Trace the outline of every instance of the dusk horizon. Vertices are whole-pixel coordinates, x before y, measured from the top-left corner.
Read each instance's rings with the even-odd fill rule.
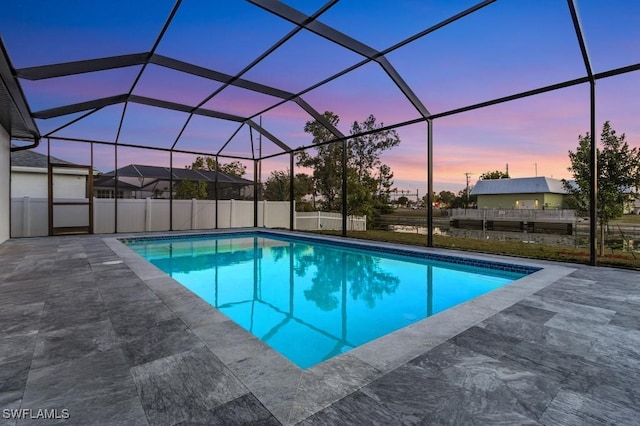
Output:
[[[564,3],[542,4],[501,0],[480,6],[478,10],[387,54],[386,59],[432,115],[584,77],[586,73],[568,7]],[[568,152],[577,146],[579,136],[590,132],[589,83],[585,82],[549,92],[434,119],[434,190],[462,191],[469,173],[472,185],[484,172],[509,169],[511,178],[541,176],[570,179]],[[157,54],[233,76],[245,69],[241,78],[295,94],[363,60],[362,56],[304,29],[251,68],[246,66],[296,26],[248,2],[225,3],[222,7],[192,0],[181,5],[157,47]],[[174,5],[172,1],[140,2],[122,9],[116,1],[101,5],[98,14],[86,5],[53,5],[34,0],[10,4],[0,20],[1,35],[16,69],[149,51]],[[311,145],[312,136],[303,132],[305,123],[313,118],[298,105],[290,101],[269,110],[280,99],[259,93],[150,63],[136,80],[143,67],[138,65],[42,80],[19,79],[32,112],[127,93],[182,104],[260,120],[268,131],[293,148]],[[216,153],[238,129],[239,123],[129,102],[105,106],[51,136],[120,143]],[[387,126],[419,119],[421,114],[376,61],[369,61],[341,77],[309,90],[299,96],[318,112],[331,111],[341,117],[337,129],[347,135],[354,120],[361,122],[371,114]],[[479,2],[400,2],[391,7],[383,1],[370,3],[364,15],[358,2],[340,1],[321,14],[318,20],[374,49],[385,50]],[[636,64],[640,58],[638,46],[640,6],[624,0],[603,5],[583,0],[578,8],[594,73]],[[596,95],[596,135],[606,120],[634,146],[640,146],[640,123],[637,119],[640,79],[636,71],[598,80]],[[427,127],[425,122],[397,128],[401,145],[383,153],[381,161],[392,168],[396,188],[426,194]],[[134,163],[169,166],[168,153],[119,148],[118,167]],[[256,149],[257,134],[244,126],[220,155],[251,157]],[[52,154],[70,161],[87,162],[87,150],[52,139]],[[36,122],[43,135],[85,114],[81,112]],[[93,166],[103,172],[115,168],[111,146],[100,146]],[[288,155],[263,161],[263,182],[271,171],[288,168]],[[290,6],[310,15],[320,6],[292,0]],[[193,162],[193,156],[174,153],[173,167],[183,167]],[[264,138],[262,155],[273,155],[283,150]],[[357,26],[348,16],[358,16]]]

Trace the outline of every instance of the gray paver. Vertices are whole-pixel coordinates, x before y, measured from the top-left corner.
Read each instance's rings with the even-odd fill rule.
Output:
[[[0,245],[0,406],[9,409],[68,408],[71,413],[70,424],[219,424],[242,423],[269,424],[338,424],[495,423],[518,424],[632,424],[640,415],[640,275],[634,271],[540,262],[546,269],[505,288],[445,312],[306,370],[301,370],[110,237],[86,236],[11,240]],[[507,259],[508,263],[539,264],[528,260]],[[472,255],[495,260],[498,256]]]

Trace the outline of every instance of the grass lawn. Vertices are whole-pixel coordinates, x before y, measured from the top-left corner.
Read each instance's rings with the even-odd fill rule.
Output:
[[[483,240],[455,237],[434,236],[434,246],[439,247],[470,251],[548,260],[581,263],[589,263],[589,250],[585,248],[579,248],[533,244],[518,242],[491,240]],[[370,240],[391,242],[404,244],[425,246],[426,242],[426,236],[417,234],[392,232],[388,231],[368,230],[370,231],[348,231],[348,237]],[[598,265],[640,269],[640,254],[635,255],[637,259],[629,252],[607,250],[604,257],[598,257]],[[320,233],[335,235],[341,235],[341,231],[324,231]]]

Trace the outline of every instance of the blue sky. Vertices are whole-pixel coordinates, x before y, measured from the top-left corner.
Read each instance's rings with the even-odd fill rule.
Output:
[[[432,114],[584,76],[585,72],[566,1],[549,0],[499,0],[481,10],[387,55],[390,62]],[[576,148],[578,135],[589,130],[589,86],[581,85],[504,104],[434,120],[435,190],[463,188],[466,171],[476,176],[488,170],[505,169],[507,162],[512,177],[542,175],[567,178],[568,150]],[[108,1],[67,1],[23,0],[5,5],[0,20],[0,33],[16,68],[149,51],[175,2],[166,0]],[[236,74],[295,26],[243,0],[184,0],[156,52],[160,54],[229,74]],[[384,1],[341,0],[321,16],[320,21],[381,51],[478,2],[474,1],[420,0]],[[352,122],[374,114],[380,123],[393,124],[416,118],[420,116],[377,63],[369,63],[342,77],[302,95],[317,111],[332,110],[341,117],[340,130],[347,133]],[[307,31],[302,31],[242,77],[295,93],[361,61],[362,57]],[[577,3],[594,69],[598,72],[640,63],[640,4],[632,0],[601,1],[583,0]],[[40,81],[20,81],[34,111],[128,92],[140,66]],[[597,127],[607,120],[635,146],[640,146],[640,71],[598,81]],[[147,146],[171,147],[188,116],[184,113],[129,103],[119,141]],[[219,87],[219,83],[150,64],[132,93],[195,106]],[[397,129],[403,144],[382,158],[394,169],[397,187],[424,191],[426,175],[426,126],[419,124]],[[312,139],[302,131],[309,116],[295,104],[286,104],[262,114],[265,127],[291,146],[309,145]],[[222,120],[194,117],[176,147],[196,151],[221,147],[238,126]],[[114,141],[123,106],[114,104],[63,130],[60,136]],[[230,86],[204,105],[208,108],[248,117],[273,104],[275,98]],[[168,163],[168,154],[123,149],[119,154],[119,166],[131,163]],[[251,149],[249,130],[243,129],[223,152],[233,155],[246,155]],[[105,171],[113,167],[112,147],[101,147],[94,155],[95,166]],[[323,1],[290,0],[286,3],[309,15],[322,6]],[[57,143],[54,152],[65,158],[87,153],[74,145]],[[70,116],[38,122],[43,134],[76,117]],[[265,161],[263,171],[287,167],[288,159]],[[192,156],[176,155],[174,167],[192,161]],[[264,153],[276,153],[278,148],[265,141]]]

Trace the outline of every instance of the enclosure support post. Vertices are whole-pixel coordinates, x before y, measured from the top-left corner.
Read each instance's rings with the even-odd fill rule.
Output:
[[[254,217],[253,226],[258,228],[258,196],[259,192],[258,183],[259,176],[258,175],[258,160],[254,160],[254,201],[253,205]]]
[[[347,237],[347,162],[348,158],[347,151],[347,140],[343,138],[342,143],[342,192],[341,196],[342,202],[342,237]]]
[[[118,170],[118,146],[116,143],[114,150],[114,192],[114,233],[118,233],[118,193],[119,189]]]
[[[427,221],[427,247],[433,247],[433,120],[429,119],[427,121],[427,192],[426,199]]]
[[[294,201],[295,196],[294,179],[295,175],[294,170],[294,154],[292,151],[290,154],[290,171],[289,200],[290,204],[289,211],[289,226],[291,231],[293,231],[295,227],[294,218],[295,220],[295,199]]]
[[[171,150],[170,153],[170,169],[169,184],[170,182],[169,189],[169,193],[170,209],[169,213],[170,225],[170,231],[173,231],[173,150]],[[193,225],[192,223],[192,227],[193,229]]]
[[[597,208],[598,196],[598,172],[597,155],[596,122],[596,106],[595,79],[590,84],[590,131],[591,135],[590,148],[591,159],[590,164],[590,175],[591,173],[590,192],[590,264],[595,266],[597,262],[597,234],[598,212]]]
[[[218,219],[219,213],[218,204],[219,194],[218,181],[219,167],[218,162],[219,158],[216,154],[215,161],[215,179],[214,184],[215,206],[215,229],[218,229],[219,225],[219,217]]]
[[[47,153],[48,187],[48,230],[49,236],[53,236],[53,187],[51,161],[51,147],[50,138],[47,138]]]
[[[597,262],[597,228],[598,216],[597,211],[598,185],[597,144],[595,132],[596,123],[595,104],[596,100],[595,85],[596,79],[594,75],[583,34],[579,17],[577,11],[575,0],[567,0],[568,7],[570,12],[575,32],[590,85],[590,134],[591,138],[590,143],[590,207],[589,211],[590,221],[590,233],[589,237],[590,245],[590,264],[595,266]]]

